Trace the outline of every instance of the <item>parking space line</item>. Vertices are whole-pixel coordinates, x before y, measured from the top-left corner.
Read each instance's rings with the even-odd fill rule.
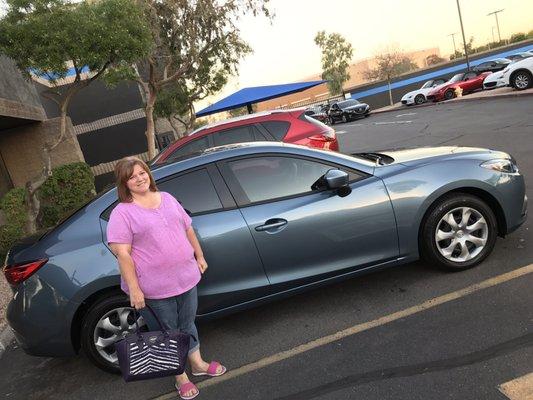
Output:
[[[394,116],[397,118],[404,116],[409,116],[418,114],[415,112],[410,112],[412,113],[407,113],[401,114]]]
[[[533,372],[510,381],[500,385],[498,388],[505,396],[511,400],[533,400]]]
[[[375,122],[372,124],[376,125],[382,125],[399,124],[409,124],[413,122],[409,120],[403,121],[405,120],[400,120],[398,121],[393,121]]]
[[[459,290],[430,299],[419,304],[367,322],[361,323],[329,335],[261,359],[251,363],[229,371],[221,377],[209,379],[201,382],[197,385],[200,389],[215,385],[220,383],[263,368],[284,360],[355,334],[407,317],[480,291],[526,275],[533,272],[533,264],[530,264],[512,271],[469,286]],[[175,398],[175,391],[158,397],[153,400],[167,400]]]

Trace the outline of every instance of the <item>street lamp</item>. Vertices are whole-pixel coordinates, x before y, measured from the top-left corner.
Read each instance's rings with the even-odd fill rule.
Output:
[[[501,38],[499,26],[498,17],[498,13],[499,13],[505,10],[504,9],[500,9],[492,12],[486,15],[489,16],[494,14],[495,16],[497,29],[499,40],[499,42],[501,42]]]
[[[461,28],[462,35],[463,39],[464,49],[467,67],[467,71],[471,70],[470,69],[470,66],[468,54],[468,50],[467,48],[463,25],[459,0],[456,0],[458,11]]]
[[[455,40],[454,38],[455,34],[458,34],[456,33],[452,33],[446,36],[450,36],[452,37],[454,52],[454,57],[455,57],[457,53],[456,48]]]

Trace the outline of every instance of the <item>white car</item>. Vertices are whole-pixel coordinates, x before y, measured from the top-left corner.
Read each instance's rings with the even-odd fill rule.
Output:
[[[484,90],[488,90],[497,88],[507,86],[507,84],[503,79],[503,74],[504,76],[503,69],[502,71],[498,71],[493,73],[486,77],[484,81],[483,82],[483,88]]]
[[[506,86],[510,86],[518,90],[524,90],[533,87],[533,57],[529,57],[511,64],[501,72],[503,73],[501,80]]]
[[[402,104],[410,106],[410,105],[415,104],[417,105],[426,102],[426,97],[429,92],[436,87],[442,85],[447,81],[444,79],[436,79],[434,80],[430,80],[424,83],[424,84],[420,89],[413,91],[409,92],[403,96],[401,100]]]

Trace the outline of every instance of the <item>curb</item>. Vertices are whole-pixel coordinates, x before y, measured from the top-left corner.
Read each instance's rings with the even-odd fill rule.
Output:
[[[401,106],[397,108],[393,109],[383,110],[378,109],[370,113],[370,115],[397,111],[418,109],[419,108],[433,106],[452,104],[456,102],[463,102],[483,100],[484,101],[493,100],[501,98],[522,97],[533,96],[533,92],[524,93],[520,91],[515,91],[513,92],[491,96],[474,97],[464,96],[460,98],[456,98],[449,100],[440,102],[430,103],[426,103],[416,106]]]
[[[0,327],[0,357],[2,356],[4,352],[7,348],[13,341],[15,339],[12,331],[8,324],[4,325],[6,326]]]

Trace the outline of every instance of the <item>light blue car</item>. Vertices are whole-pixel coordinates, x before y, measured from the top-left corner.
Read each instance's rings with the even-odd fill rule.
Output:
[[[199,317],[220,316],[302,291],[379,269],[413,261],[422,256],[431,264],[451,270],[463,270],[481,263],[493,249],[497,236],[503,236],[518,228],[526,219],[527,204],[524,181],[514,160],[507,153],[475,148],[445,147],[348,155],[285,144],[259,142],[214,148],[153,170],[159,189],[175,196],[189,213],[210,267],[199,285]],[[73,355],[82,347],[93,362],[104,370],[117,371],[115,342],[134,329],[133,314],[126,297],[120,290],[117,262],[107,245],[105,234],[109,215],[117,200],[116,189],[112,189],[92,201],[42,237],[29,238],[14,246],[8,254],[5,274],[15,293],[8,307],[7,318],[21,346],[30,354],[45,356]]]

